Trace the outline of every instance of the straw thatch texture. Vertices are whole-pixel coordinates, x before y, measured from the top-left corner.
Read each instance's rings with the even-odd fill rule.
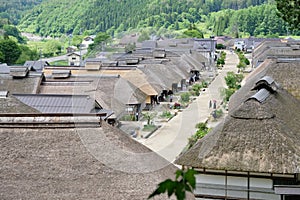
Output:
[[[235,93],[234,93],[230,99],[229,106],[229,111],[234,109],[254,93],[249,92],[253,87],[258,80],[265,76],[269,76],[273,78],[276,82],[280,84],[281,87],[285,89],[291,94],[295,97],[300,100],[300,81],[299,77],[300,71],[300,63],[295,61],[296,62],[292,62],[286,63],[276,62],[276,60],[266,60],[260,67],[255,69],[249,76],[246,80],[246,83]]]
[[[278,90],[278,92],[268,97],[265,102],[260,103],[254,99],[250,99],[244,102],[229,114],[221,125],[217,126],[214,130],[202,139],[197,142],[191,149],[184,153],[176,160],[176,164],[202,168],[223,170],[261,172],[278,173],[300,173],[300,122],[299,124],[300,116],[300,102],[284,90]]]
[[[0,91],[8,91],[11,93],[21,93],[34,94],[38,92],[39,86],[42,79],[42,76],[40,75],[27,77],[19,79],[14,79],[10,76],[6,75],[7,76],[1,76],[0,85]]]
[[[138,173],[131,173],[117,170],[111,166],[107,160],[98,157],[97,153],[92,153],[98,148],[107,149],[107,152],[103,152],[101,155],[111,156],[111,161],[114,162],[114,152],[109,151],[111,148],[116,147],[130,154],[150,153],[151,151],[130,138],[119,130],[110,126],[103,122],[102,127],[94,128],[50,128],[44,129],[20,128],[0,128],[0,135],[1,151],[0,158],[1,162],[0,171],[0,199],[101,199],[105,200],[110,199],[115,200],[124,199],[137,200],[146,199],[149,194],[154,190],[159,182],[168,178],[173,178],[176,169],[173,165],[169,164],[164,165],[165,167],[152,172]],[[144,159],[144,162],[132,162],[130,167],[133,169],[137,168],[141,169],[144,165],[145,170],[151,165],[165,163],[166,161],[154,153],[151,160]],[[165,195],[155,199],[166,199]],[[109,165],[104,165],[104,160]],[[115,164],[123,165],[122,162]]]

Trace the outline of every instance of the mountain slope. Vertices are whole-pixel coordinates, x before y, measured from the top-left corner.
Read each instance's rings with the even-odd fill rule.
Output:
[[[22,20],[19,27],[24,31],[38,33],[42,35],[58,35],[66,33],[78,34],[82,31],[86,30],[90,30],[94,33],[107,30],[121,32],[130,28],[150,26],[158,28],[162,27],[169,28],[177,28],[176,23],[183,23],[185,27],[190,23],[195,23],[201,21],[204,15],[214,11],[218,11],[225,8],[229,8],[238,9],[254,5],[259,5],[268,1],[266,0],[179,0],[88,0],[84,1],[78,0],[50,0],[44,1],[29,12]]]
[[[19,21],[24,15],[25,12],[32,9],[34,7],[42,2],[44,0],[0,0],[0,18],[5,18],[9,20],[12,23],[16,25]]]

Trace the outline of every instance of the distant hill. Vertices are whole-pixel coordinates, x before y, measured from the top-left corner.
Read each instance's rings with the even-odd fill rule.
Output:
[[[219,11],[225,9],[240,9],[252,6],[259,5],[269,2],[266,0],[84,0],[86,1],[78,0],[44,0],[28,12],[21,20],[19,26],[22,31],[37,33],[41,35],[46,35],[57,36],[61,34],[68,34],[72,33],[76,35],[88,29],[92,33],[102,32],[107,31],[112,34],[115,32],[121,32],[133,28],[150,26],[158,29],[162,27],[176,30],[186,28],[192,23],[202,22],[209,13]]]
[[[9,20],[10,22],[11,23],[15,25],[18,24],[19,20],[23,17],[26,11],[30,10],[34,7],[42,2],[44,0],[0,0],[0,18],[4,18]]]

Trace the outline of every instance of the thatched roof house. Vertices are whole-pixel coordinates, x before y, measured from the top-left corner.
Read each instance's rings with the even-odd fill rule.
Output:
[[[300,109],[300,101],[295,98],[283,89],[279,89],[273,94],[271,94],[260,102],[255,95],[262,96],[265,95],[252,92],[250,97],[233,111],[231,111],[229,115],[223,123],[202,139],[190,150],[182,155],[175,163],[200,168],[236,171],[245,171],[271,173],[300,173],[300,123],[298,123],[300,119],[300,113],[296,111]]]
[[[201,178],[207,177],[210,184],[223,184],[224,189],[218,191],[213,195],[221,197],[241,198],[274,199],[280,199],[280,195],[285,194],[276,189],[276,185],[287,185],[285,191],[289,190],[293,185],[297,185],[297,177],[300,172],[300,121],[300,101],[293,96],[287,91],[281,87],[281,83],[269,76],[258,78],[254,84],[247,82],[233,99],[235,103],[225,120],[210,133],[196,143],[192,148],[185,152],[176,160],[176,164],[198,168],[202,172]],[[205,187],[201,181],[197,197],[204,197],[208,195],[201,192]],[[238,182],[231,180],[233,176],[240,177],[245,188],[241,187]],[[257,177],[264,182],[265,186],[259,186]],[[292,195],[300,195],[299,189],[294,192],[287,194]],[[221,182],[214,182],[212,177],[218,177]],[[244,98],[240,99],[238,94],[243,94]],[[247,191],[244,189],[248,187],[253,189]],[[209,173],[210,175],[203,175]],[[286,181],[279,181],[281,179]]]
[[[1,164],[0,169],[0,193],[1,199],[126,199],[135,200],[146,199],[154,190],[158,183],[168,178],[173,178],[176,168],[158,155],[117,129],[103,122],[99,124],[99,118],[91,116],[88,124],[86,118],[73,116],[76,123],[67,120],[72,116],[58,116],[24,117],[10,116],[15,120],[11,120],[6,116],[0,115],[0,123],[1,153],[0,158]],[[27,123],[19,124],[18,120],[25,120]],[[166,199],[165,195],[155,199]]]

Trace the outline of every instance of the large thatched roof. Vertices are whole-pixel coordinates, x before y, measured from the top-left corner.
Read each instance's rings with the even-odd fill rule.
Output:
[[[245,94],[248,98],[233,110],[229,114],[224,121],[189,150],[181,155],[176,161],[177,164],[195,167],[222,170],[261,172],[282,173],[300,173],[300,122],[299,124],[300,116],[300,101],[283,89],[279,88],[275,92],[271,93],[266,90],[261,90],[257,93],[254,91],[249,91]]]
[[[149,194],[153,192],[158,183],[168,178],[173,178],[176,168],[160,157],[119,130],[103,122],[101,126],[93,125],[83,127],[79,124],[68,124],[63,128],[55,128],[55,125],[47,124],[39,128],[36,126],[41,126],[41,121],[37,124],[24,124],[19,128],[10,127],[6,124],[3,125],[0,119],[0,135],[1,151],[0,158],[1,162],[0,171],[0,199],[104,199],[126,199],[135,200],[146,199]],[[167,199],[165,196],[157,199]],[[33,129],[29,127],[33,125]]]
[[[289,62],[286,62],[275,59],[267,59],[247,77],[244,85],[230,98],[229,107],[229,111],[233,110],[249,97],[249,93],[248,92],[259,79],[265,76],[270,76],[280,84],[282,88],[286,90],[295,97],[300,100],[300,81],[299,77],[300,71],[300,64],[297,60]]]
[[[21,93],[34,94],[38,91],[40,83],[43,77],[41,73],[29,72],[29,74],[27,77],[15,79],[10,76],[9,74],[1,75],[1,72],[0,75],[0,90],[3,91],[8,91],[11,93]]]

